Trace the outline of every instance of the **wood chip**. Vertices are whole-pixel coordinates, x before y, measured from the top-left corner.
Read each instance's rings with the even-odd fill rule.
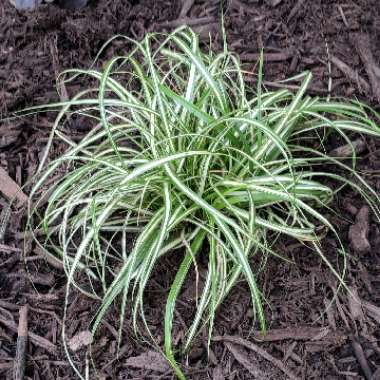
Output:
[[[268,378],[265,374],[258,366],[258,365],[257,361],[253,361],[241,347],[237,345],[227,342],[225,342],[225,345],[230,352],[232,353],[235,358],[253,377],[254,378],[264,379]]]
[[[220,365],[218,365],[213,369],[212,380],[225,380],[225,377],[223,371],[223,367]]]
[[[372,380],[380,380],[380,366],[375,372],[372,377]]]
[[[259,355],[269,361],[278,368],[284,373],[292,380],[300,379],[281,361],[282,360],[277,359],[261,348],[255,344],[243,339],[239,337],[229,336],[218,336],[213,339],[215,341],[220,341],[227,342],[243,346],[255,352]]]
[[[68,345],[72,351],[76,352],[83,348],[88,346],[89,345],[93,342],[93,337],[91,332],[87,330],[78,333],[74,336],[68,341]]]
[[[298,0],[297,2],[292,9],[287,18],[286,23],[289,24],[290,20],[294,17],[295,17],[302,7],[305,1],[306,0]]]
[[[12,362],[6,363],[6,362],[4,363],[0,363],[0,371],[5,371],[13,368],[13,364]]]
[[[0,130],[0,148],[4,148],[16,142],[21,132],[21,130],[17,125],[15,126],[11,124],[3,123],[1,123]]]
[[[337,328],[335,316],[335,305],[331,303],[331,301],[326,298],[325,297],[324,302],[325,310],[327,317],[328,322],[330,327],[335,331]]]
[[[20,253],[23,251],[19,248],[13,247],[7,245],[1,244],[0,245],[0,252],[11,253]]]
[[[266,86],[274,88],[283,88],[287,89],[291,91],[297,91],[301,88],[300,87],[299,85],[294,85],[286,83],[281,83],[269,81],[265,81],[262,83]],[[323,88],[319,88],[312,86],[308,87],[308,92],[311,94],[326,95],[328,94],[328,90]],[[244,78],[249,82],[257,82],[256,78],[246,77]]]
[[[295,341],[299,340],[306,341],[307,350],[310,352],[319,352],[330,348],[332,349],[343,344],[348,339],[347,335],[333,330],[328,327],[324,327],[320,328],[316,327],[304,327],[293,327],[281,329],[273,329],[268,331],[263,337],[260,332],[256,332],[252,335],[259,341],[266,342],[281,341],[290,339]]]
[[[267,331],[264,336],[259,332],[255,332],[253,335],[254,338],[259,341],[266,342],[280,341],[289,339],[294,340],[302,340],[306,341],[315,340],[328,340],[336,338],[337,333],[333,332],[330,328],[326,327],[314,327],[300,326],[298,327],[292,327],[281,329],[274,329]]]
[[[52,287],[55,283],[55,278],[53,274],[51,273],[39,273],[31,274],[25,271],[25,272],[20,271],[19,273],[12,273],[8,274],[8,278],[26,278],[35,284],[37,284]]]
[[[279,62],[286,61],[294,57],[294,53],[295,52],[290,49],[289,50],[281,52],[273,53],[264,53],[263,57],[265,62]],[[254,62],[259,60],[260,58],[260,53],[242,53],[240,56],[243,61],[250,61]]]
[[[344,158],[347,157],[351,157],[353,153],[352,148],[353,148],[356,154],[360,154],[361,153],[365,150],[366,146],[365,142],[364,140],[359,138],[359,139],[354,140],[351,145],[349,144],[344,145],[339,147],[335,149],[330,152],[330,155],[336,157],[340,157]]]
[[[284,350],[284,355],[283,360],[284,364],[288,359],[290,357],[299,363],[302,364],[302,360],[299,359],[298,355],[297,355],[293,352],[297,345],[297,343],[298,342],[294,341]]]
[[[348,304],[351,317],[353,321],[359,321],[363,322],[364,318],[361,301],[359,297],[358,292],[356,286],[352,286],[351,285],[350,290],[348,293]]]
[[[370,93],[370,85],[364,78],[360,77],[358,73],[337,57],[333,55],[330,55],[330,59],[333,64],[353,83],[357,83],[359,90],[359,91],[363,92],[367,94]]]
[[[366,380],[372,380],[372,372],[370,368],[362,347],[357,337],[352,337],[352,345],[355,355],[366,378]]]
[[[363,206],[359,211],[356,216],[355,224],[349,227],[349,239],[352,246],[355,252],[360,253],[365,253],[370,251],[371,246],[368,240],[369,226],[369,206]]]
[[[0,192],[10,201],[14,199],[15,198],[20,206],[27,203],[28,199],[28,198],[18,185],[8,174],[4,169],[0,167]]]
[[[49,252],[42,247],[41,246],[37,246],[34,250],[33,252],[37,255],[42,257],[52,266],[57,269],[62,270],[64,269],[62,262]]]
[[[374,305],[368,302],[364,301],[363,300],[362,304],[368,315],[372,317],[380,326],[380,307]]]
[[[380,102],[380,69],[376,62],[371,49],[372,46],[369,35],[364,33],[354,33],[350,35],[350,39],[352,43],[356,49],[363,63],[369,79],[371,86],[373,95],[378,102]]]
[[[159,353],[155,351],[147,351],[140,355],[135,357],[131,357],[126,360],[125,365],[131,367],[154,371],[160,373],[165,373],[169,371],[170,367],[168,363],[164,357]]]
[[[194,4],[195,0],[183,0],[183,2],[181,10],[179,16],[181,18],[185,18],[190,10]]]
[[[36,334],[29,331],[28,333],[28,337],[31,342],[36,345],[44,349],[49,353],[54,353],[54,355],[57,351],[57,347],[52,343],[48,340]],[[18,327],[15,323],[0,316],[0,323],[4,325],[9,329],[15,333],[19,332],[18,331]]]

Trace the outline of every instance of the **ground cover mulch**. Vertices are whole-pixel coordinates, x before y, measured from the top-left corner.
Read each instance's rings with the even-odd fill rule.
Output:
[[[115,0],[93,1],[81,11],[62,9],[56,4],[45,4],[33,12],[19,12],[6,0],[0,4],[0,120],[27,106],[56,101],[66,95],[55,88],[55,78],[62,70],[73,67],[89,67],[103,43],[117,33],[141,39],[147,31],[168,31],[183,23],[192,26],[207,43],[210,32],[214,36],[213,45],[220,49],[220,13],[223,9],[229,46],[238,54],[248,70],[255,73],[260,49],[265,50],[265,85],[269,88],[282,87],[277,81],[309,69],[315,76],[309,91],[311,95],[357,98],[366,102],[379,112],[380,89],[380,3],[376,0],[232,0],[224,1]],[[347,282],[355,297],[344,292],[330,305],[337,288],[336,281],[317,256],[301,245],[291,241],[278,241],[278,248],[296,264],[290,264],[274,259],[269,261],[260,281],[268,304],[266,308],[270,329],[264,339],[260,336],[253,321],[249,291],[243,282],[237,286],[220,309],[215,328],[215,339],[207,356],[207,336],[199,336],[191,352],[179,358],[188,379],[380,379],[380,229],[363,201],[346,189],[335,201],[336,214],[329,214],[350,254]],[[77,379],[67,359],[61,341],[65,278],[62,270],[49,264],[24,232],[23,194],[18,192],[18,206],[14,207],[7,230],[0,242],[0,378],[12,380],[20,309],[21,305],[28,305],[28,334],[25,377],[29,379]],[[125,320],[123,341],[117,359],[117,307],[102,325],[93,343],[92,358],[86,357],[84,348],[72,353],[72,359],[84,374],[86,363],[95,361],[99,379],[172,379],[172,371],[152,347],[134,337],[129,319]],[[7,184],[9,194],[29,180],[35,171],[49,134],[53,115],[46,114],[0,122],[0,184]],[[147,292],[147,319],[156,338],[162,341],[162,306],[179,260],[177,252],[160,264]],[[97,305],[82,295],[74,293],[69,301],[67,334],[81,340],[87,337],[78,334],[86,330]],[[375,188],[380,190],[380,143],[371,139],[359,138],[360,152],[359,169]],[[190,277],[181,298],[174,330],[174,340],[180,343],[195,301],[194,283]],[[328,235],[324,248],[330,260],[336,260],[337,247]],[[74,122],[70,132],[78,138],[88,126]],[[116,45],[101,57],[98,64],[127,46]],[[82,84],[75,81],[64,89],[69,94],[75,93]],[[8,200],[0,194],[0,214],[5,208]],[[329,141],[331,150],[341,146],[342,140]],[[53,154],[58,154],[65,148],[57,145]],[[27,271],[23,257],[24,252],[27,262]]]

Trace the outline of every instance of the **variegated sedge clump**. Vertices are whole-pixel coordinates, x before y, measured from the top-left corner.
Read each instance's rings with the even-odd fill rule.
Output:
[[[245,279],[251,292],[255,314],[263,332],[266,328],[262,297],[257,280],[259,267],[250,260],[257,256],[262,263],[274,256],[281,257],[273,244],[279,235],[286,235],[310,246],[343,285],[344,268],[338,272],[324,255],[319,241],[327,229],[336,237],[345,262],[344,250],[334,227],[324,215],[324,211],[333,198],[336,191],[325,182],[351,187],[364,197],[379,219],[379,197],[356,171],[354,148],[352,163],[328,155],[323,147],[323,135],[338,134],[349,144],[352,132],[379,137],[380,130],[367,114],[368,109],[358,102],[329,101],[305,95],[312,76],[307,72],[298,76],[303,81],[297,93],[287,90],[269,91],[263,87],[261,69],[256,90],[247,86],[241,66],[236,56],[225,49],[222,53],[201,50],[197,35],[189,29],[181,28],[168,35],[148,34],[141,43],[126,38],[135,47],[125,55],[112,58],[102,70],[68,70],[65,75],[89,77],[97,81],[98,87],[85,89],[67,102],[44,106],[43,110],[60,108],[32,193],[34,198],[59,167],[65,167],[65,174],[51,186],[45,207],[41,209],[37,201],[30,210],[30,224],[47,232],[38,242],[47,252],[62,261],[69,285],[100,301],[101,305],[92,327],[94,333],[111,304],[118,298],[120,307],[120,326],[122,326],[126,309],[131,309],[136,332],[139,318],[148,330],[144,315],[144,291],[158,261],[175,250],[178,260],[178,270],[167,296],[165,314],[165,354],[180,379],[185,378],[174,358],[172,343],[172,327],[175,305],[185,279],[192,267],[196,269],[200,254],[209,261],[203,286],[200,290],[193,317],[182,348],[186,351],[201,328],[208,326],[210,340],[216,311],[238,280]],[[61,131],[73,113],[94,121],[94,128],[77,143]],[[51,162],[45,163],[54,138],[67,142],[67,152]],[[77,274],[88,277],[89,285],[84,289],[76,282]],[[127,250],[129,235],[136,237],[133,249]]]

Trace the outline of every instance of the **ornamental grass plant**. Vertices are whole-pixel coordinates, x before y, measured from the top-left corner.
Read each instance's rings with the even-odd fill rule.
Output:
[[[100,305],[91,327],[94,334],[112,303],[119,307],[121,327],[127,312],[131,314],[135,332],[143,325],[149,334],[149,326],[144,317],[144,292],[157,264],[165,255],[175,255],[178,266],[166,300],[164,323],[164,352],[179,378],[185,378],[175,359],[175,349],[172,343],[172,328],[177,298],[190,271],[199,272],[199,261],[207,262],[203,287],[199,288],[193,316],[180,350],[186,352],[201,329],[206,328],[211,339],[217,309],[238,281],[244,280],[249,286],[256,320],[265,334],[266,322],[258,275],[273,256],[288,260],[276,248],[275,242],[281,235],[297,240],[311,248],[310,254],[318,255],[343,287],[347,256],[338,232],[327,217],[336,192],[343,187],[351,187],[367,201],[378,220],[380,215],[378,196],[355,169],[356,157],[351,141],[354,133],[379,137],[380,130],[370,117],[372,111],[357,101],[328,100],[306,95],[312,76],[308,71],[295,77],[302,82],[297,92],[282,89],[269,92],[262,84],[262,59],[256,88],[249,86],[238,58],[225,47],[223,52],[214,53],[211,48],[201,49],[198,36],[189,28],[180,28],[170,34],[148,34],[140,43],[126,38],[133,47],[125,55],[112,58],[102,69],[73,69],[63,73],[66,81],[88,77],[97,83],[95,87],[86,88],[67,101],[39,107],[39,111],[59,110],[31,195],[44,194],[30,208],[30,227],[44,231],[44,236],[35,237],[42,248],[62,262],[67,278],[67,295],[73,287],[99,301]],[[77,115],[94,126],[80,141],[74,141],[63,132],[66,124]],[[352,147],[352,160],[330,156],[324,145],[334,134]],[[336,239],[342,266],[337,269],[324,254],[320,240],[328,233]],[[68,145],[65,153],[49,162],[47,158],[56,138]],[[42,191],[58,169],[65,173],[50,185],[48,195]],[[88,287],[81,286],[83,277],[87,278]],[[128,249],[131,238],[134,248]]]

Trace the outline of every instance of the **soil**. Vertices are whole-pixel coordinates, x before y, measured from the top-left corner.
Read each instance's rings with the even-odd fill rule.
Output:
[[[146,31],[170,29],[185,22],[192,24],[207,41],[208,32],[216,33],[214,44],[218,49],[220,37],[218,19],[223,8],[229,46],[238,53],[249,70],[256,70],[258,53],[263,46],[266,54],[265,79],[267,86],[276,86],[275,82],[307,69],[315,75],[309,94],[355,97],[365,101],[379,112],[380,88],[380,2],[376,0],[227,0],[223,2],[207,0],[185,1],[153,0],[106,0],[90,2],[84,9],[75,12],[50,4],[43,5],[34,12],[17,12],[7,0],[0,3],[0,119],[28,106],[59,100],[54,78],[65,68],[89,66],[102,44],[117,33],[140,39]],[[216,338],[207,356],[206,338],[201,336],[190,353],[179,358],[188,379],[380,379],[380,230],[363,201],[347,190],[338,197],[335,204],[336,214],[329,215],[350,253],[348,283],[354,296],[342,291],[331,305],[338,284],[316,255],[293,242],[283,241],[277,245],[296,264],[289,264],[271,258],[260,281],[268,303],[266,311],[270,324],[269,333],[264,339],[255,332],[248,288],[243,283],[235,288],[218,313],[215,329]],[[46,262],[24,233],[23,212],[21,207],[13,211],[8,228],[0,245],[0,378],[12,379],[20,306],[28,304],[28,340],[25,379],[77,379],[65,355],[61,339],[65,278],[64,273]],[[69,301],[67,335],[74,338],[72,358],[83,374],[91,359],[99,372],[91,378],[108,379],[172,379],[174,374],[149,345],[134,337],[129,319],[124,324],[124,338],[117,358],[117,310],[112,310],[93,342],[92,358],[84,356],[89,337],[85,332],[98,305],[82,295],[75,293]],[[51,127],[51,115],[31,116],[0,122],[0,167],[19,185],[25,184],[34,173]],[[162,307],[173,273],[170,269],[179,265],[178,257],[174,255],[162,262],[156,273],[146,299],[147,319],[156,338],[162,340]],[[363,144],[359,168],[375,188],[379,190],[380,143],[368,138]],[[193,283],[189,281],[174,326],[175,340],[180,343],[194,300]],[[328,236],[324,247],[330,260],[336,260],[337,247]],[[6,199],[0,197],[0,212],[5,209]],[[331,149],[339,147],[340,140],[331,141]],[[69,85],[66,92],[73,93],[79,88]],[[28,272],[22,256],[26,253]]]

